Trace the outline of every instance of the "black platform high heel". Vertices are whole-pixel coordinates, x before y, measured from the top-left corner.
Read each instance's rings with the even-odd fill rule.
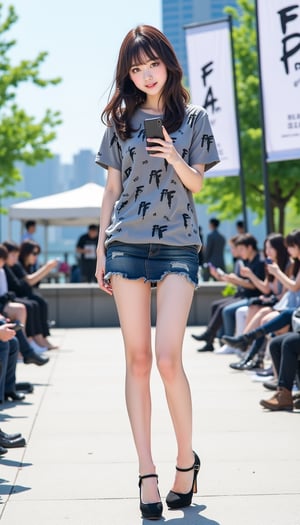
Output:
[[[194,472],[193,481],[191,490],[187,493],[178,493],[171,490],[168,494],[166,498],[166,503],[170,509],[176,509],[188,506],[191,504],[192,500],[193,493],[197,493],[197,479],[198,473],[200,469],[200,460],[197,454],[194,451],[194,458],[195,456],[194,464],[189,468],[180,468],[176,466],[176,470],[180,472],[187,472],[193,470]]]
[[[152,520],[160,519],[162,515],[163,507],[161,501],[153,503],[142,503],[141,492],[142,480],[148,478],[156,478],[158,484],[158,475],[156,474],[146,474],[148,475],[139,476],[140,501],[140,509],[142,516],[142,518]]]

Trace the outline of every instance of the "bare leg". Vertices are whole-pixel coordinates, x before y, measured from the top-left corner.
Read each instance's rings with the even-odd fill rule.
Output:
[[[33,338],[38,345],[48,348],[50,350],[57,349],[58,347],[57,345],[53,345],[48,339],[41,334],[38,334],[33,337]]]
[[[243,333],[248,333],[248,332],[260,327],[263,323],[262,324],[262,319],[268,314],[272,312],[274,312],[271,307],[262,307],[256,312],[252,318],[249,323],[247,323]]]
[[[43,338],[42,334],[37,334],[32,337],[32,338],[38,345],[42,347],[46,347],[47,345],[46,346],[46,341],[44,337]]]
[[[15,321],[17,320],[25,326],[26,322],[27,315],[26,308],[22,303],[13,302],[9,302],[5,307],[5,314],[11,321]]]
[[[184,468],[192,467],[194,460],[192,448],[192,405],[189,385],[183,368],[182,357],[182,344],[188,316],[192,301],[194,288],[183,276],[173,274],[166,277],[158,283],[157,292],[156,352],[157,365],[164,384],[167,401],[175,432],[178,447],[177,466]],[[192,485],[193,471],[184,473],[176,471],[176,477],[172,490],[182,493],[190,491]]]
[[[150,375],[152,363],[150,310],[151,298],[151,288],[150,283],[146,283],[142,280],[129,280],[115,274],[111,279],[114,298],[117,306],[125,348],[126,370],[126,379],[125,388],[127,408],[139,461],[139,471],[141,475],[155,473],[155,466],[152,458],[151,447],[151,408],[150,385]],[[144,503],[156,502],[160,500],[157,489],[157,483],[155,478],[144,479],[142,486],[142,499]]]
[[[260,311],[261,307],[257,305],[252,305],[248,307],[247,315],[246,318],[245,329],[249,329],[247,328],[253,318],[256,314],[256,313]],[[238,335],[240,335],[239,333]]]

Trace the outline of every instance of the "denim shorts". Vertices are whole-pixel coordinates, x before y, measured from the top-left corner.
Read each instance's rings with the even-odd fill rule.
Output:
[[[188,281],[192,283],[196,286],[198,283],[198,251],[196,246],[171,246],[159,244],[132,244],[117,242],[111,242],[107,249],[106,260],[106,271],[105,280],[109,281],[112,275],[120,275],[125,278],[134,280],[142,278],[146,282],[156,283],[161,280],[167,275],[172,273],[186,277]]]

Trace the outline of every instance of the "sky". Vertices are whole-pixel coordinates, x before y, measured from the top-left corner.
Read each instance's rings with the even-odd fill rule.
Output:
[[[60,111],[63,122],[57,129],[57,138],[51,144],[51,150],[61,156],[62,163],[71,163],[74,155],[81,149],[89,149],[96,152],[105,128],[100,122],[100,115],[107,101],[113,78],[120,45],[124,37],[130,29],[141,23],[153,25],[161,29],[161,0],[129,0],[115,0],[110,2],[106,0],[0,0],[4,7],[3,12],[5,18],[6,8],[12,3],[19,18],[7,35],[7,39],[16,39],[17,43],[10,52],[11,62],[15,64],[22,59],[34,59],[41,50],[49,53],[40,70],[43,78],[62,77],[62,82],[58,85],[41,89],[26,83],[18,91],[18,102],[30,115],[41,118],[47,108]]]

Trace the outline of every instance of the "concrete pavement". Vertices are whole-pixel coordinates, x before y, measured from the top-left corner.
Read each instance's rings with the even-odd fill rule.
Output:
[[[124,402],[124,363],[121,335],[118,328],[95,328],[91,329],[52,329],[52,340],[60,344],[60,350],[50,352],[51,362],[40,368],[33,365],[18,364],[17,381],[29,380],[35,384],[35,391],[22,403],[4,403],[0,412],[0,427],[8,433],[20,431],[28,441],[25,449],[11,449],[0,461],[0,520],[3,525],[136,525],[150,522],[141,520],[138,508],[137,464]],[[199,328],[187,327],[184,345],[184,359],[192,390],[194,414],[194,447],[201,459],[202,465],[198,481],[198,492],[191,507],[178,511],[168,511],[164,504],[164,521],[169,525],[300,525],[300,413],[267,413],[259,405],[259,400],[271,396],[260,384],[252,381],[250,373],[233,371],[228,366],[235,356],[196,353],[197,343],[189,336]],[[174,473],[176,452],[175,442],[160,380],[154,368],[152,377],[153,405],[153,450],[159,476],[160,493],[164,499],[171,486]]]

